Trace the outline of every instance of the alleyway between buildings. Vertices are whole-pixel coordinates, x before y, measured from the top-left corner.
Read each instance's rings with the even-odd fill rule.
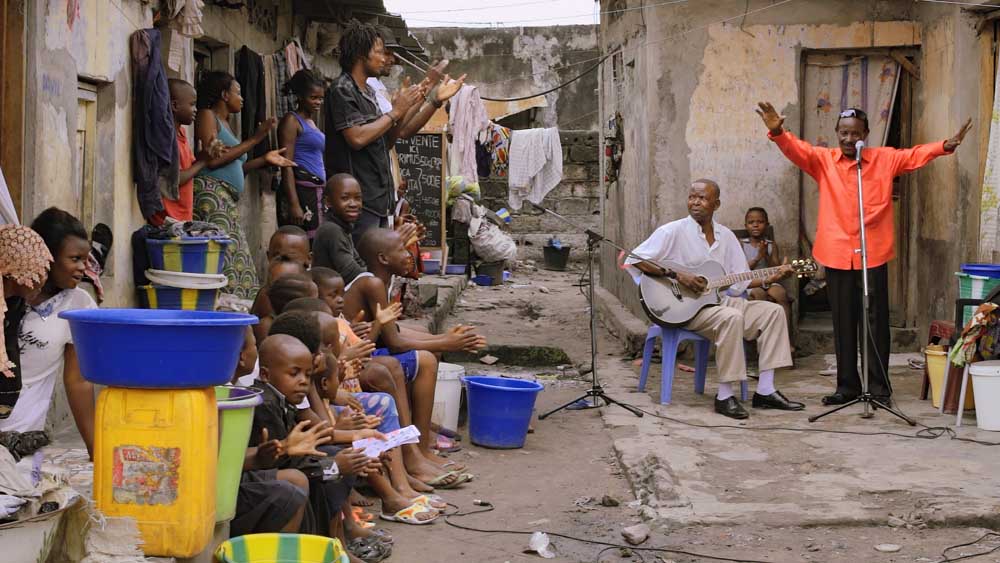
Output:
[[[734,560],[938,562],[945,547],[975,541],[1000,519],[998,449],[949,439],[924,440],[899,437],[694,427],[648,416],[639,419],[616,407],[599,410],[564,411],[535,423],[524,450],[499,451],[467,446],[455,457],[483,469],[480,478],[448,497],[464,512],[478,510],[472,499],[488,500],[496,509],[486,514],[450,518],[453,524],[495,531],[483,534],[439,525],[425,555],[458,561],[495,562],[535,561],[539,556],[523,553],[529,536],[502,534],[501,530],[546,531],[623,545],[621,528],[646,521],[653,533],[640,547],[670,547],[704,555],[607,550],[597,558],[602,546],[552,537],[559,561],[710,561],[709,554]],[[579,289],[579,272],[521,271],[506,286],[492,288],[468,287],[447,324],[473,324],[490,337],[492,353],[505,362],[490,367],[477,362],[465,363],[467,372],[533,378],[547,385],[536,407],[540,414],[579,395],[587,386],[571,380],[579,376],[575,367],[589,362],[586,301]],[[742,428],[777,427],[914,435],[915,430],[882,414],[865,422],[856,409],[810,425],[805,416],[822,412],[818,399],[833,383],[818,373],[828,368],[823,356],[798,359],[796,370],[779,375],[779,388],[808,403],[806,414],[754,411]],[[622,356],[619,343],[601,330],[598,372],[610,395],[648,411],[698,425],[730,425],[730,421],[712,412],[710,398],[693,395],[689,374],[678,374],[672,406],[658,406],[658,376],[651,375],[646,394],[635,393],[639,367]],[[902,367],[893,372],[900,408],[930,427],[954,421],[936,414],[927,402],[916,401],[920,372]],[[426,529],[396,526],[392,531],[404,541],[426,536]],[[985,540],[976,547],[948,551],[950,557],[984,552],[999,545]],[[996,437],[970,426],[959,429],[959,436],[996,442]],[[537,365],[558,358],[561,349],[574,365]],[[898,553],[876,551],[883,544],[899,545]],[[621,504],[609,507],[600,504],[606,494]],[[998,553],[975,561],[1000,561]]]

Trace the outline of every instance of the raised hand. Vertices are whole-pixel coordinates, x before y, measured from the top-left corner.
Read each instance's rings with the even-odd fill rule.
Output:
[[[269,165],[281,167],[297,167],[298,165],[294,161],[287,159],[284,155],[287,149],[282,147],[281,149],[273,150],[266,153],[263,158]]]
[[[369,459],[362,450],[358,450],[353,448],[347,448],[342,450],[335,455],[334,460],[337,465],[341,475],[359,475],[365,470],[369,463]]]
[[[367,340],[361,340],[349,346],[342,350],[340,360],[347,362],[349,362],[353,360],[370,356],[375,350],[375,344]]]
[[[273,117],[270,117],[261,122],[257,130],[253,136],[259,140],[257,141],[263,140],[269,133],[272,130],[277,126],[278,122],[277,118]]]
[[[368,339],[372,330],[372,324],[363,320],[365,315],[365,311],[360,311],[351,322],[351,328],[355,335],[362,339]]]
[[[379,325],[384,326],[397,320],[402,316],[402,307],[401,303],[393,303],[383,310],[381,304],[377,304],[376,309],[375,320]]]
[[[449,59],[443,59],[427,70],[425,81],[431,87],[441,81],[442,77],[442,74],[449,63]]]
[[[318,446],[329,443],[332,439],[333,429],[328,422],[324,421],[314,425],[310,428],[311,422],[306,420],[297,424],[284,441],[284,451],[289,456],[309,456],[326,457],[325,453],[318,451]]]
[[[256,456],[256,462],[261,467],[270,467],[284,454],[282,443],[277,440],[269,440],[269,434],[267,428],[262,428],[262,434],[261,441],[257,447]]]
[[[944,149],[949,152],[952,152],[960,146],[969,130],[972,128],[972,120],[970,117],[957,134],[944,142]]]
[[[467,75],[464,74],[456,80],[451,80],[450,76],[446,75],[442,83],[438,86],[436,96],[438,103],[442,103],[448,100],[458,93],[464,84]]]
[[[755,110],[757,114],[761,117],[765,125],[774,136],[783,133],[783,126],[786,116],[778,113],[770,102],[758,102],[759,109]]]
[[[400,238],[403,242],[403,246],[406,247],[411,245],[416,242],[416,236],[418,228],[416,224],[408,222],[402,222],[396,227],[396,231]]]

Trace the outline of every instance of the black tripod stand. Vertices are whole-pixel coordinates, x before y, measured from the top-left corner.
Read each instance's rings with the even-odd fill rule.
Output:
[[[539,420],[543,420],[549,416],[581,401],[585,401],[589,403],[587,408],[597,408],[602,406],[599,401],[603,400],[606,405],[616,405],[632,413],[638,417],[642,417],[643,413],[635,407],[618,401],[606,394],[598,378],[596,363],[597,359],[597,333],[594,291],[595,282],[594,277],[594,267],[595,253],[602,241],[610,244],[616,248],[620,248],[597,232],[589,229],[582,229],[564,217],[550,210],[534,204],[530,204],[535,208],[556,217],[564,222],[585,233],[588,237],[587,245],[588,255],[588,293],[591,348],[591,388],[583,395],[539,416]]]
[[[863,403],[862,418],[873,418],[875,407],[883,409],[906,422],[911,426],[915,426],[916,422],[900,412],[881,402],[872,395],[869,389],[869,345],[874,346],[874,342],[870,340],[870,319],[869,315],[870,297],[867,245],[863,194],[861,153],[864,147],[864,141],[858,141],[856,146],[857,186],[860,226],[860,247],[858,251],[861,256],[863,282],[862,309],[862,373],[860,377],[862,385],[862,393],[857,398],[818,415],[808,418],[809,422],[814,422],[828,415],[839,411],[858,403]],[[888,373],[884,373],[885,379],[889,385]]]

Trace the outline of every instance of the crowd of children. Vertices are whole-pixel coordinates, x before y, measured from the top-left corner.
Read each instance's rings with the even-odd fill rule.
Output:
[[[248,332],[233,381],[259,389],[265,402],[256,409],[232,533],[297,531],[327,534],[340,539],[358,561],[379,561],[392,551],[392,537],[369,521],[364,508],[379,503],[379,519],[421,526],[438,520],[447,504],[434,490],[458,487],[474,478],[467,468],[439,453],[440,436],[431,422],[440,353],[482,349],[486,340],[468,327],[460,326],[440,335],[401,325],[401,306],[391,298],[394,279],[410,274],[414,259],[405,247],[416,234],[401,220],[395,229],[369,228],[355,247],[350,233],[359,216],[357,181],[343,173],[329,178],[323,194],[327,215],[312,246],[306,231],[290,224],[279,228],[268,242],[268,279],[256,296],[252,311],[261,322]],[[390,449],[377,459],[351,447],[356,440],[375,438],[412,425],[419,431],[419,441]],[[342,267],[347,257],[355,272],[350,283],[333,267],[314,265],[331,225],[336,226],[335,248],[341,258],[321,262]]]

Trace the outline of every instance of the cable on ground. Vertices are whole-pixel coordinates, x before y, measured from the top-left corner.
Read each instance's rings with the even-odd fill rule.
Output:
[[[543,532],[550,536],[603,547],[597,554],[595,563],[599,563],[601,556],[608,551],[614,549],[627,549],[638,555],[644,561],[640,552],[661,553],[670,553],[708,560],[742,563],[770,563],[760,560],[731,558],[683,550],[678,548],[664,547],[641,547],[593,540],[552,532]],[[495,507],[491,504],[483,503],[483,508],[476,510],[461,512],[457,505],[447,503],[456,510],[445,516],[445,524],[461,530],[481,533],[519,535],[531,535],[540,530],[530,531],[499,529],[480,529],[451,522],[451,518],[469,516],[494,511]]]

